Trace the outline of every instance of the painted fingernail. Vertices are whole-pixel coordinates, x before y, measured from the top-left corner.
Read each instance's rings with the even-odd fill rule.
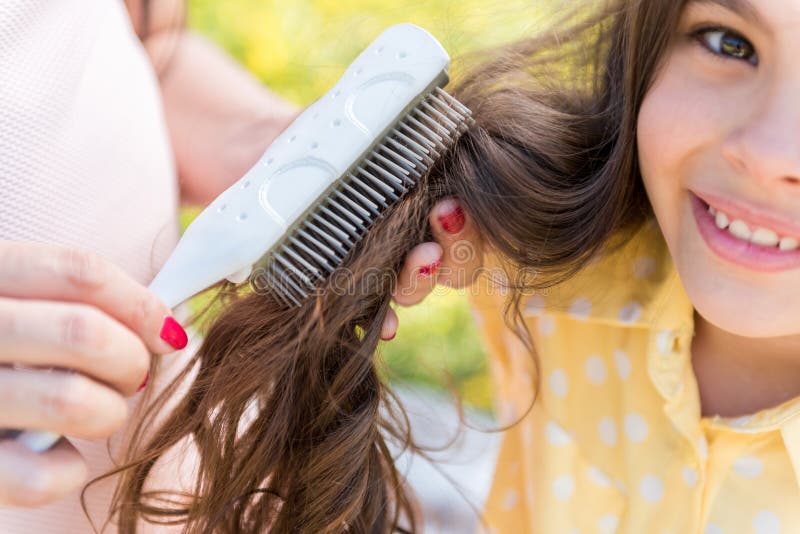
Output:
[[[181,325],[171,316],[167,316],[164,320],[160,335],[161,338],[172,346],[176,350],[184,348],[187,344],[188,340],[187,334]]]
[[[146,375],[144,380],[137,390],[137,392],[138,392],[145,388],[149,379],[149,370]]]
[[[420,276],[427,277],[432,276],[441,264],[441,257],[439,259],[432,263],[428,265],[420,267],[419,272]]]
[[[438,217],[439,220],[446,232],[453,234],[457,233],[464,227],[465,221],[464,213],[461,207],[457,206],[454,210]]]

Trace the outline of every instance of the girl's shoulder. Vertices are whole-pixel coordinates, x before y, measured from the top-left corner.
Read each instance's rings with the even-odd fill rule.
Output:
[[[655,318],[663,312],[668,301],[675,297],[684,314],[687,302],[671,256],[660,229],[653,219],[638,228],[629,239],[610,252],[600,255],[568,279],[544,290],[523,295],[522,313],[538,315],[542,313],[621,325],[655,325]],[[471,294],[470,302],[478,314],[502,310],[508,295],[497,283],[496,274],[508,269],[498,256],[490,252],[486,255],[484,269],[489,276],[482,276]]]

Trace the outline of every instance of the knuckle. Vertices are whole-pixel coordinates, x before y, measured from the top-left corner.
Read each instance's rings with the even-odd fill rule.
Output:
[[[60,261],[61,271],[66,282],[79,289],[94,289],[101,286],[106,279],[107,274],[107,270],[105,262],[101,257],[90,251],[77,248],[67,248],[62,251]]]
[[[63,344],[70,350],[77,352],[84,352],[88,350],[99,352],[105,350],[108,346],[108,334],[99,317],[100,313],[85,305],[74,305],[65,313],[60,322],[61,338]]]
[[[5,299],[0,298],[0,337],[8,339],[17,337],[17,335],[19,328],[19,322],[13,306],[9,305]]]
[[[43,407],[47,415],[66,426],[79,426],[89,420],[90,406],[88,379],[76,374],[69,374],[64,376],[61,386],[44,392],[42,400]]]

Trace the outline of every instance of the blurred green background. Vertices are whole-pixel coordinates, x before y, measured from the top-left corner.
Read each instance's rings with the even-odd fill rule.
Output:
[[[556,1],[507,0],[502,2],[479,0],[387,1],[381,0],[188,0],[188,25],[222,46],[274,92],[302,106],[308,105],[328,90],[360,52],[386,27],[401,22],[412,22],[431,32],[454,59],[461,53],[513,40],[535,30],[539,22],[551,17]],[[446,376],[451,376],[466,405],[479,409],[491,410],[491,389],[488,377],[485,347],[472,320],[465,291],[448,290],[440,287],[424,303],[410,308],[397,307],[400,324],[396,338],[380,347],[394,383],[408,383],[446,389]],[[196,212],[185,210],[181,219],[184,229]]]

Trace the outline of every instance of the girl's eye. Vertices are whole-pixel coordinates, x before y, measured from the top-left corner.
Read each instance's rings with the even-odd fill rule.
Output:
[[[720,26],[712,26],[700,28],[691,32],[689,36],[699,42],[704,49],[711,54],[714,58],[723,60],[738,59],[742,59],[747,61],[752,64],[757,65],[757,57],[755,54],[755,50],[748,40],[728,28]]]

